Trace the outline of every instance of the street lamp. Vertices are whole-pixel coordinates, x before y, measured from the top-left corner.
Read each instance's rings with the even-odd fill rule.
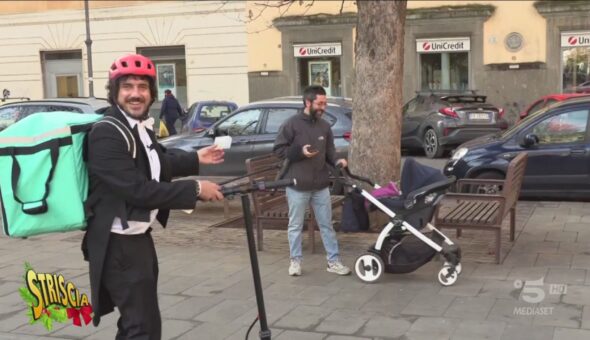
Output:
[[[87,47],[88,71],[89,97],[94,97],[93,77],[92,56],[92,47],[91,49],[92,41],[90,37],[89,13],[88,0],[84,0],[85,14],[86,34],[86,38],[85,43]]]

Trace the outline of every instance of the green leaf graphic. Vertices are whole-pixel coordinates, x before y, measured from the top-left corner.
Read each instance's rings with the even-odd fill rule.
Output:
[[[37,304],[38,303],[37,300],[26,287],[20,287],[19,290],[20,295],[24,301],[28,306],[33,306]]]
[[[49,313],[50,311],[50,316],[52,320],[62,323],[67,322],[67,312],[66,308],[60,305],[54,304],[52,304],[52,305],[48,307]]]
[[[42,314],[40,319],[43,323],[43,324],[48,331],[52,330],[52,322],[51,318],[46,315],[48,314]]]

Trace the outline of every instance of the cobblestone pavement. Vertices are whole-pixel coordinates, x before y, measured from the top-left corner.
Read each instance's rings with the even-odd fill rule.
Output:
[[[285,232],[280,230],[265,231],[265,251],[259,253],[267,312],[273,339],[347,339],[589,339],[590,333],[590,203],[568,202],[519,202],[517,217],[517,238],[513,245],[507,241],[507,232],[503,233],[506,259],[502,265],[492,264],[492,233],[465,233],[458,241],[464,252],[463,272],[454,287],[441,287],[435,277],[442,263],[434,260],[413,273],[402,275],[387,274],[376,284],[366,285],[354,276],[339,277],[325,271],[325,258],[320,244],[320,253],[310,254],[308,239],[304,236],[303,276],[295,278],[287,276],[288,250]],[[257,313],[244,229],[211,227],[223,220],[222,204],[202,204],[191,216],[176,211],[167,230],[157,227],[154,232],[160,263],[160,307],[163,312],[163,339],[242,339]],[[59,273],[77,285],[81,292],[89,294],[87,265],[82,259],[80,250],[81,232],[33,237],[22,240],[0,238],[0,339],[113,339],[116,331],[117,312],[106,316],[99,326],[74,327],[71,323],[56,323],[50,332],[38,324],[29,325],[25,305],[17,290],[23,286],[24,262],[28,261],[38,272]],[[338,233],[344,261],[351,266],[357,255],[377,239],[374,233],[352,234]],[[238,199],[230,203],[230,214],[237,217],[241,212]],[[258,326],[254,326],[250,339],[258,339]],[[448,230],[447,235],[454,239],[454,234]]]

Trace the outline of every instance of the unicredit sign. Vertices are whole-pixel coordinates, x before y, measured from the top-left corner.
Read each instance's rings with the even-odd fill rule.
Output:
[[[417,52],[422,53],[432,53],[464,51],[470,51],[470,40],[469,36],[464,38],[446,38],[442,39],[438,38],[434,39],[416,39]]]
[[[309,44],[293,45],[294,51],[294,56],[301,58],[309,57],[328,56],[339,56],[342,54],[341,49],[341,43],[323,43],[321,44]]]
[[[561,34],[561,46],[564,47],[579,47],[577,46],[583,47],[590,46],[590,31],[585,31],[581,32],[569,32]]]

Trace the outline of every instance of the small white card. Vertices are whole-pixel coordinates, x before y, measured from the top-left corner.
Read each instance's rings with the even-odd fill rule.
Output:
[[[223,149],[230,149],[231,147],[232,141],[232,137],[230,136],[219,136],[215,138],[214,143],[214,144],[219,146]]]

